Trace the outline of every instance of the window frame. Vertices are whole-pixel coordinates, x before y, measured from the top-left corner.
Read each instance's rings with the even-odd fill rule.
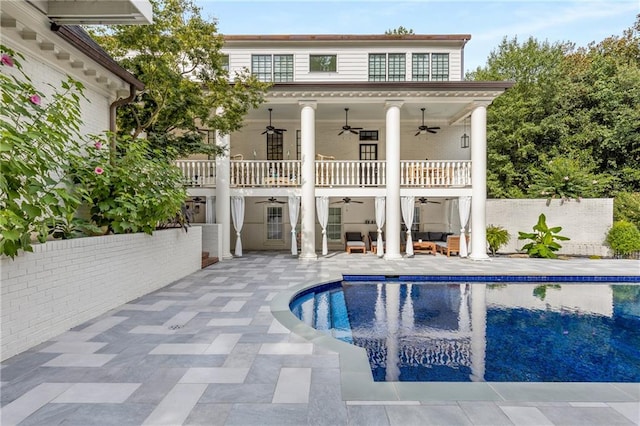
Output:
[[[284,209],[282,205],[275,206],[265,205],[265,240],[270,243],[284,243],[285,236],[284,223]],[[270,222],[270,218],[278,218],[281,220],[273,222]],[[272,211],[279,211],[279,215],[276,214],[274,215],[271,214]],[[273,235],[277,235],[281,238],[269,238]],[[273,231],[274,226],[277,228]]]
[[[326,73],[337,72],[337,54],[309,54],[309,73]],[[329,63],[333,65],[333,69],[313,69],[312,64],[314,58],[321,58],[323,57],[329,57],[334,58]]]
[[[266,133],[266,147],[267,161],[282,161],[284,158],[284,134],[274,132],[273,134]]]
[[[368,60],[368,81],[376,82],[381,81],[386,81],[387,55],[386,53],[369,53]],[[372,61],[375,57],[383,61],[374,61],[374,65],[372,68]]]
[[[450,57],[449,53],[431,53],[431,68],[430,77],[431,81],[449,81],[450,77]],[[444,66],[446,63],[446,75],[444,72],[445,69]],[[442,58],[442,60],[436,60],[436,58]],[[440,71],[437,73],[434,71]]]
[[[251,54],[251,74],[257,77],[259,81],[276,83],[285,82],[293,82],[295,77],[295,66],[293,54]]]
[[[342,231],[343,227],[342,220],[342,207],[333,207],[329,206],[328,217],[326,230],[327,240],[334,242],[338,241],[342,242]],[[336,216],[339,220],[339,222],[335,222]],[[334,219],[334,221],[331,220]]]
[[[412,81],[430,81],[430,75],[431,53],[423,53],[417,52],[412,54]],[[416,70],[419,68],[416,64],[420,64],[421,68],[421,72],[417,74]],[[422,58],[422,62],[421,60],[420,63],[418,58]],[[426,58],[426,65],[424,62]]]

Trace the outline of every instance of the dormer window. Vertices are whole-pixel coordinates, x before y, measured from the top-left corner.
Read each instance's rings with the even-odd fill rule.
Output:
[[[405,81],[406,77],[406,61],[404,53],[378,53],[369,55],[369,81]]]
[[[284,55],[252,55],[252,74],[256,76],[260,81],[267,82],[289,82],[294,81],[294,69],[293,55],[289,54]]]
[[[333,54],[327,55],[315,55],[311,54],[309,58],[309,68],[310,72],[337,72],[337,55]]]

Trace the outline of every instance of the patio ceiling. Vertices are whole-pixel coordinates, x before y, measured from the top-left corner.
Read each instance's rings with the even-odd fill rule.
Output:
[[[401,117],[402,122],[420,122],[422,117],[421,107],[426,108],[425,121],[431,125],[452,125],[467,117],[475,106],[482,104],[487,105],[512,85],[508,82],[478,82],[386,83],[366,83],[356,82],[337,84],[277,84],[269,91],[264,104],[248,113],[247,120],[268,122],[268,108],[273,108],[273,123],[296,122],[300,119],[300,100],[312,100],[317,102],[316,121],[332,121],[343,122],[345,118],[344,108],[349,108],[349,123],[353,125],[377,122],[385,119],[385,102],[392,100],[402,100]]]
[[[80,24],[84,25],[133,24],[151,24],[153,20],[151,3],[147,0],[102,0],[98,1],[92,0],[43,0],[39,1],[28,1],[34,6],[42,11],[52,21],[60,25]]]

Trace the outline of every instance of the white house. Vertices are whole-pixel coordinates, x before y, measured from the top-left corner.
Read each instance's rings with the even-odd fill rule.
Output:
[[[76,24],[143,24],[151,22],[151,5],[147,0],[77,1],[50,0],[30,1],[14,1],[2,1],[0,5],[0,43],[24,55],[23,69],[35,85],[46,94],[50,91],[47,84],[57,86],[69,76],[85,85],[84,94],[89,101],[82,100],[81,109],[83,124],[81,133],[94,134],[115,129],[115,107],[128,101],[129,96],[137,90],[141,90],[145,86],[115,61]]]
[[[243,130],[222,136],[208,130],[209,141],[229,147],[228,156],[211,160],[187,160],[178,162],[188,179],[196,221],[222,224],[223,258],[231,257],[231,245],[240,237],[243,248],[265,250],[288,249],[298,236],[301,259],[312,259],[329,249],[344,250],[345,232],[385,232],[387,260],[401,257],[402,225],[412,220],[412,230],[461,232],[461,220],[470,214],[470,258],[486,259],[485,207],[486,191],[486,107],[512,84],[507,82],[463,81],[464,48],[471,35],[226,35],[223,51],[228,57],[229,75],[246,68],[263,80],[273,83],[264,104],[249,113]]]
[[[229,147],[228,156],[212,160],[187,160],[179,162],[189,180],[196,221],[222,224],[223,258],[231,256],[231,245],[240,237],[244,249],[288,249],[298,236],[301,259],[312,259],[329,248],[343,250],[345,232],[385,232],[385,259],[400,258],[404,224],[411,220],[413,231],[439,231],[460,233],[462,220],[470,214],[470,258],[486,259],[485,210],[486,188],[486,107],[512,83],[463,81],[464,47],[471,35],[226,35],[223,51],[228,57],[229,74],[247,68],[262,80],[273,83],[264,104],[249,113],[242,131],[222,136],[208,130],[209,141]]]

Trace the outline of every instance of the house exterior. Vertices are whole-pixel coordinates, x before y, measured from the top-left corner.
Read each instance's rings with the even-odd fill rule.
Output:
[[[223,259],[231,257],[231,248],[240,238],[241,247],[233,252],[240,256],[242,249],[291,250],[305,260],[330,250],[345,250],[345,232],[384,234],[384,258],[396,259],[413,250],[404,230],[460,233],[462,229],[471,230],[470,258],[486,259],[485,207],[486,195],[486,107],[512,85],[507,82],[463,81],[464,48],[471,35],[226,35],[223,52],[228,58],[229,75],[247,68],[261,80],[273,83],[262,106],[249,112],[242,130],[224,136],[203,128],[209,141],[227,147],[229,155],[215,159],[191,159],[178,162],[187,179],[196,221],[222,224]]]
[[[0,7],[0,43],[22,54],[26,58],[22,61],[23,71],[30,76],[34,85],[46,94],[52,93],[49,84],[56,86],[70,76],[85,86],[84,94],[87,99],[81,99],[82,134],[95,134],[115,129],[115,108],[137,90],[141,90],[145,86],[109,56],[78,24],[143,24],[151,22],[151,4],[146,0],[122,0],[103,2],[51,0],[31,1],[3,1]],[[2,72],[12,72],[6,66]]]

